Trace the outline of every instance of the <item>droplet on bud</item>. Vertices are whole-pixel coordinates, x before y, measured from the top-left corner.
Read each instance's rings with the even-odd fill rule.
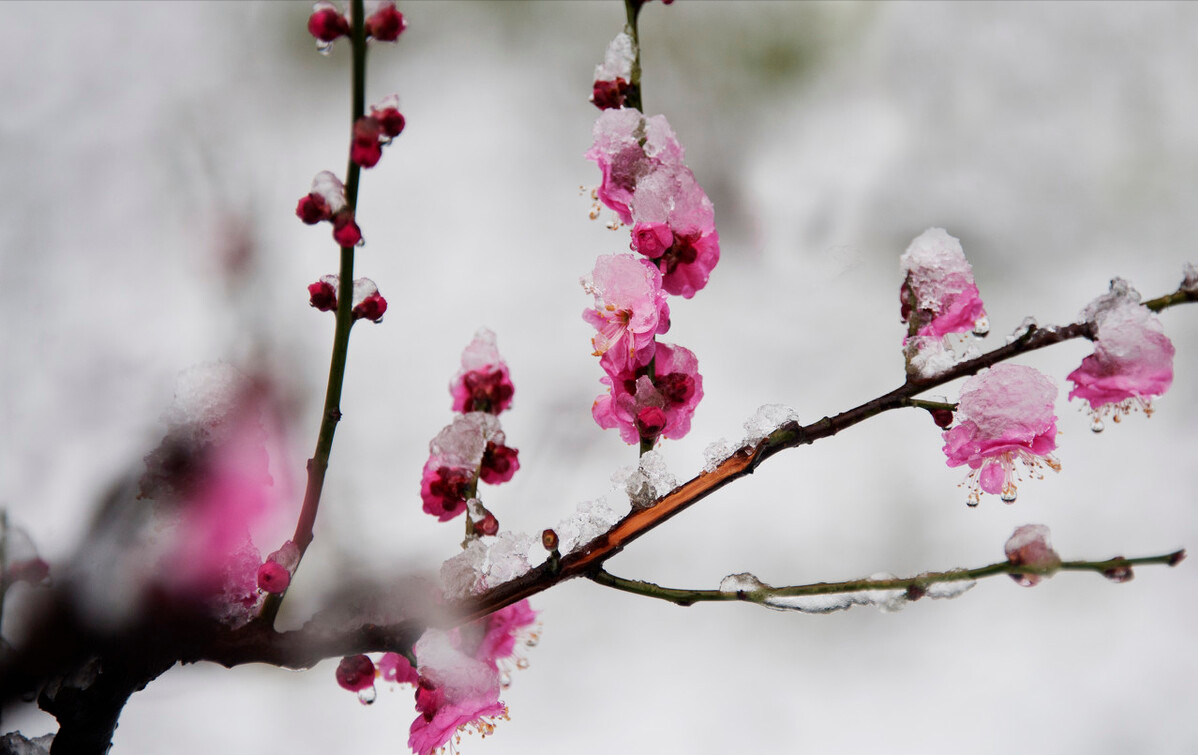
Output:
[[[327,41],[316,40],[316,48],[319,54],[326,56],[330,56],[333,46],[333,41]]]
[[[1093,433],[1097,434],[1102,432],[1105,428],[1105,424],[1101,419],[1095,418],[1092,423],[1090,427]]]
[[[360,702],[364,705],[369,705],[374,703],[377,696],[376,689],[372,684],[372,686],[358,690],[357,695]]]
[[[987,317],[983,316],[976,320],[972,331],[975,336],[982,337],[986,336],[989,333],[990,325]]]

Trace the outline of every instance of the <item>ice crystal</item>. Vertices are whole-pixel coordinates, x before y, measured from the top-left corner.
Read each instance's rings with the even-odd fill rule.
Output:
[[[758,408],[754,415],[744,422],[744,428],[746,432],[745,444],[756,444],[768,436],[783,425],[789,422],[798,422],[798,414],[791,408],[781,404],[767,404]]]

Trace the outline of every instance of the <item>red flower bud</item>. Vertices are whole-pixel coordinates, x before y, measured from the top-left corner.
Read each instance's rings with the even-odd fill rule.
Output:
[[[300,199],[297,205],[296,214],[305,224],[312,225],[327,220],[331,217],[331,210],[323,196],[313,191]]]
[[[334,227],[333,238],[341,247],[350,247],[358,245],[362,240],[362,234],[354,219],[353,213],[346,209],[333,216],[332,220]]]
[[[377,323],[381,321],[383,316],[387,309],[387,303],[384,297],[380,294],[374,294],[365,298],[352,309],[353,319],[367,319]]]
[[[322,4],[312,14],[308,21],[308,30],[311,35],[321,42],[329,43],[342,36],[347,36],[352,32],[348,19],[330,4]]]
[[[377,40],[387,42],[393,42],[397,40],[399,35],[406,29],[406,22],[402,13],[397,10],[393,2],[386,2],[372,15],[365,20],[365,30],[367,35]]]
[[[323,312],[335,310],[337,306],[337,293],[335,287],[329,282],[322,279],[309,285],[308,289],[310,296],[310,305]]]

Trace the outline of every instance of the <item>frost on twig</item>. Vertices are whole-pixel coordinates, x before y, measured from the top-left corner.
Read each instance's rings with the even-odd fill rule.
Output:
[[[763,582],[750,572],[728,575],[721,582],[719,590],[723,593],[733,593],[776,610],[818,614],[824,614],[848,609],[854,606],[873,606],[886,613],[899,611],[912,601],[924,596],[940,599],[956,598],[972,588],[977,582],[967,579],[945,582],[934,582],[922,587],[885,587],[879,586],[849,591],[808,594],[788,594],[788,588],[775,588]],[[861,581],[862,586],[872,582],[885,584],[899,581],[893,574],[879,573]]]

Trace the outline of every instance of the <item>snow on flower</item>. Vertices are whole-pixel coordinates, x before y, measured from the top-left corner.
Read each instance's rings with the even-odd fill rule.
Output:
[[[653,261],[663,276],[663,287],[668,293],[690,298],[707,284],[711,271],[719,260],[719,239],[715,227],[713,205],[684,162],[684,152],[664,116],[645,117],[634,109],[606,110],[595,124],[593,146],[585,156],[599,164],[603,179],[596,195],[627,224],[633,225],[632,248]]]
[[[393,0],[377,3],[375,11],[367,16],[364,23],[366,36],[379,41],[395,42],[406,27],[406,21],[402,13],[397,10]]]
[[[420,755],[427,755],[441,748],[462,731],[478,731],[484,738],[493,731],[495,718],[506,716],[506,707],[498,699],[501,686],[498,672],[485,662],[469,656],[455,646],[450,633],[431,630],[425,633],[413,648],[417,661],[418,680],[416,693],[417,717],[410,728],[409,747]]]
[[[443,521],[448,521],[466,510],[467,501],[473,496],[488,444],[503,446],[505,438],[498,421],[494,416],[485,412],[470,412],[459,415],[430,442],[430,456],[422,472],[421,495],[424,511]]]
[[[648,364],[654,356],[654,337],[669,329],[669,307],[661,287],[661,274],[653,265],[630,254],[598,257],[591,277],[582,281],[585,290],[594,295],[595,307],[584,311],[583,318],[598,331],[592,340],[595,355],[601,357],[600,364],[609,375],[629,373]]]
[[[380,294],[376,284],[371,279],[363,277],[354,280],[352,287],[352,302],[351,315],[353,320],[366,319],[376,323],[380,323],[387,309],[386,299]],[[339,274],[324,275],[319,280],[308,286],[310,305],[320,311],[335,311],[337,307],[337,293],[339,286]]]
[[[1094,324],[1096,331],[1095,349],[1067,378],[1075,385],[1068,398],[1077,397],[1087,401],[1095,419],[1094,430],[1102,430],[1101,417],[1113,412],[1115,421],[1137,406],[1151,414],[1150,398],[1166,393],[1173,380],[1172,362],[1175,350],[1156,316],[1140,303],[1140,296],[1126,281],[1117,278],[1111,282],[1110,292],[1093,301],[1081,314],[1082,320]]]
[[[977,374],[965,382],[956,412],[957,424],[943,434],[948,467],[968,465],[971,470],[969,477],[972,487],[969,504],[977,505],[980,491],[1000,495],[1005,502],[1013,502],[1016,496],[1014,462],[1021,461],[1038,476],[1041,461],[1056,471],[1060,467],[1051,453],[1055,449],[1056,421],[1053,407],[1058,390],[1051,380],[1032,368],[1018,365],[998,364]]]
[[[535,623],[537,614],[525,599],[496,611],[478,622],[485,628],[478,646],[473,655],[477,659],[483,661],[495,669],[499,669],[500,662],[512,657],[516,654],[516,644]],[[529,634],[525,642],[536,644],[536,634]]]
[[[498,352],[494,333],[483,327],[475,334],[474,338],[462,353],[461,369],[450,384],[450,392],[453,399],[453,412],[483,411],[498,414],[509,408],[514,392],[514,388],[507,365]]]
[[[1017,528],[1005,544],[1004,551],[1011,564],[1046,570],[1048,574],[1011,574],[1012,578],[1021,585],[1030,587],[1038,584],[1042,576],[1049,576],[1062,564],[1059,555],[1052,549],[1049,538],[1051,533],[1046,525],[1024,525]]]
[[[920,376],[930,376],[949,368],[956,360],[956,356],[946,343],[945,335],[971,332],[983,336],[988,328],[985,311],[973,278],[972,268],[966,259],[959,241],[941,228],[929,228],[912,242],[899,260],[904,279],[900,290],[901,316],[909,329],[904,341],[909,373]]]
[[[596,67],[591,102],[602,110],[623,107],[632,76],[631,71],[635,56],[634,42],[629,35],[622,32],[614,38],[607,48],[604,63]]]
[[[643,439],[654,440],[662,436],[678,440],[688,433],[695,408],[703,396],[702,377],[697,370],[697,360],[693,352],[683,347],[657,343],[655,351],[655,378],[637,372],[604,376],[601,380],[610,390],[595,400],[591,411],[595,420],[604,429],[618,428],[622,439],[628,444],[637,444]]]

